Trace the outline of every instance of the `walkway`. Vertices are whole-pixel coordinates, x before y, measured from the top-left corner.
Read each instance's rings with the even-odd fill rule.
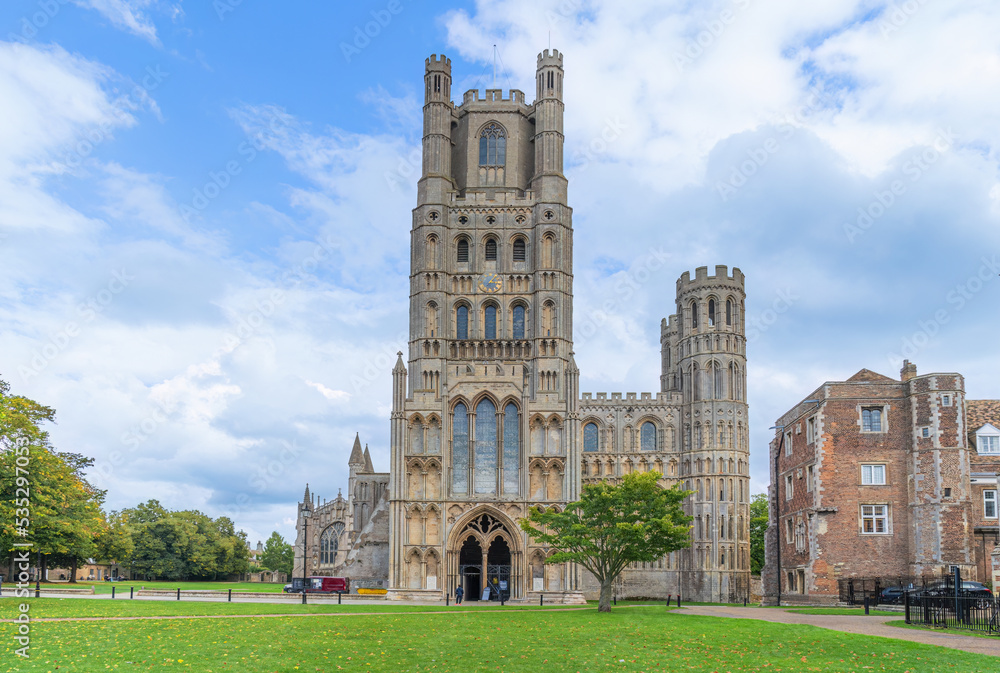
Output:
[[[959,635],[955,632],[917,630],[888,626],[886,622],[903,618],[902,612],[897,616],[811,615],[792,612],[787,609],[726,606],[690,606],[674,613],[704,616],[750,619],[789,624],[802,624],[851,633],[884,637],[952,648],[972,653],[1000,656],[1000,637],[989,638]]]

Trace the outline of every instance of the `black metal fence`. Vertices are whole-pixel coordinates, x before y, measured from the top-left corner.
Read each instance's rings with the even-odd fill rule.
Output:
[[[914,592],[905,592],[903,601],[906,623],[977,631],[1000,636],[1000,603],[992,597],[965,595],[935,595],[930,592]]]

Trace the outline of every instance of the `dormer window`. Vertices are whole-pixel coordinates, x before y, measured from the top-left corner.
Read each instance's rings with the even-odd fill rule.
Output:
[[[985,454],[1000,455],[1000,430],[990,424],[986,424],[979,429],[976,433],[976,446],[978,454]]]

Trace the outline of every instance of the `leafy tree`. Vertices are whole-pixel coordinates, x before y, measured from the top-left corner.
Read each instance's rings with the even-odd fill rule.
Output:
[[[261,556],[261,565],[265,568],[272,571],[285,573],[291,577],[294,560],[294,550],[291,544],[287,543],[281,535],[275,531],[271,535],[265,542],[263,552]]]
[[[101,507],[106,493],[88,482],[84,473],[94,462],[79,454],[57,452],[51,447],[48,434],[42,427],[42,423],[54,421],[55,411],[25,397],[9,395],[9,384],[0,379],[0,507],[0,547],[6,552],[12,551],[14,541],[30,538],[34,550],[43,554],[43,568],[50,562],[71,565],[75,571],[77,563],[95,555],[95,541],[104,531],[106,524]],[[27,518],[28,526],[20,526]]]
[[[97,553],[96,558],[105,561],[112,562],[127,566],[131,564],[135,547],[127,514],[123,512],[112,511],[106,515],[107,525],[96,541]]]
[[[629,563],[654,561],[668,553],[688,546],[691,517],[684,514],[681,503],[691,492],[675,487],[668,489],[659,486],[660,472],[626,473],[618,486],[605,482],[584,486],[580,499],[567,505],[565,512],[541,512],[536,506],[531,509],[528,517],[520,522],[522,529],[531,535],[535,542],[554,547],[558,551],[547,559],[546,563],[576,562],[591,572],[600,584],[599,612],[610,612],[613,582]]]
[[[765,538],[769,517],[769,504],[767,495],[763,492],[752,496],[750,507],[750,519],[749,523],[751,574],[759,575],[765,563]]]

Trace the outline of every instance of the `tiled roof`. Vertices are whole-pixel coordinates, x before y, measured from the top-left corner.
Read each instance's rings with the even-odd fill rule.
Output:
[[[846,380],[849,382],[881,382],[898,383],[897,380],[867,369],[862,369]]]
[[[1000,400],[966,400],[966,419],[968,431],[973,433],[987,423],[989,423],[1000,429]]]

